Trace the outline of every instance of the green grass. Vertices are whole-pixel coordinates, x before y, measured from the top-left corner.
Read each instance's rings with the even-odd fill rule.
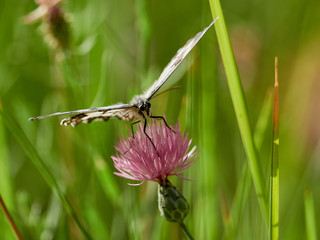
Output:
[[[315,209],[313,195],[307,188],[304,193],[305,211],[306,229],[307,235],[307,239],[309,240],[313,240],[317,239],[317,229],[315,213]]]
[[[279,187],[280,178],[279,173],[280,173],[279,164],[279,141],[280,143],[279,136],[279,94],[278,71],[278,59],[276,56],[275,61],[275,76],[274,93],[273,116],[273,132],[272,155],[271,163],[270,190],[270,215],[269,219],[270,219],[269,223],[270,239],[277,240],[279,239],[279,196],[280,198]]]
[[[251,128],[249,121],[249,117],[246,103],[242,86],[240,80],[239,73],[236,64],[224,18],[224,17],[219,0],[215,1],[211,0],[210,4],[213,18],[219,17],[219,20],[215,27],[217,33],[217,37],[224,67],[232,100],[242,140],[248,161],[256,191],[257,196],[260,204],[262,213],[265,218],[267,218],[267,199],[263,184],[263,179],[262,170],[258,158]]]
[[[128,136],[127,124],[116,119],[71,128],[60,126],[61,117],[28,122],[29,117],[61,111],[101,106],[128,101],[151,85],[171,58],[184,43],[218,16],[215,28],[210,29],[173,76],[161,90],[174,86],[182,86],[152,100],[152,114],[165,115],[170,124],[180,123],[181,129],[186,129],[200,153],[198,162],[183,174],[194,181],[190,182],[173,177],[169,179],[184,193],[192,208],[184,222],[195,239],[270,239],[268,218],[272,201],[266,196],[271,196],[270,187],[273,135],[271,114],[273,97],[270,93],[274,83],[274,57],[279,56],[279,137],[281,141],[279,152],[279,167],[281,174],[279,180],[278,233],[279,239],[319,239],[318,232],[320,191],[318,185],[320,177],[317,161],[319,157],[319,86],[318,81],[319,45],[318,10],[320,6],[317,1],[302,2],[297,0],[280,2],[222,1],[215,0],[205,1],[110,1],[65,1],[62,6],[66,12],[71,32],[71,58],[58,61],[56,52],[48,47],[39,28],[40,22],[25,26],[20,19],[36,7],[34,1],[5,1],[0,8],[0,153],[0,193],[23,239],[145,239],[186,239],[178,224],[165,222],[157,208],[157,184],[150,182],[135,187],[127,185],[130,181],[116,176],[111,157],[119,135]],[[14,235],[5,215],[0,212],[0,235],[6,239],[14,239]]]

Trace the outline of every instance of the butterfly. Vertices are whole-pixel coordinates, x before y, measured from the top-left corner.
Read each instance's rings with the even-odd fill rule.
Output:
[[[140,121],[144,121],[144,132],[154,146],[154,145],[150,138],[145,131],[147,122],[147,118],[162,119],[167,127],[169,127],[164,117],[151,115],[150,109],[151,107],[150,101],[155,94],[167,80],[184,59],[212,25],[215,23],[218,18],[217,18],[212,21],[210,25],[190,39],[187,42],[182,48],[181,47],[165,68],[158,79],[142,94],[134,97],[129,104],[118,103],[118,104],[102,107],[94,108],[63,112],[57,112],[52,114],[29,118],[29,121],[31,121],[55,116],[77,114],[61,121],[61,125],[70,125],[74,127],[81,123],[88,123],[99,120],[106,121],[112,118],[117,118],[121,120],[128,121],[138,120],[130,125],[132,126]]]

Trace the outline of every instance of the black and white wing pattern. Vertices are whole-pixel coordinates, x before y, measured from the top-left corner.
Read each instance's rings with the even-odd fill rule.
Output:
[[[149,89],[147,89],[143,95],[149,101],[152,97],[166,81],[180,64],[185,58],[188,54],[203,36],[211,26],[215,23],[218,18],[215,18],[211,23],[211,24],[202,31],[196,34],[193,38],[188,40],[186,44],[181,48],[180,48],[176,54],[171,60],[166,67],[165,67],[160,76]]]
[[[61,125],[70,125],[74,127],[81,123],[89,123],[93,121],[106,121],[111,118],[115,117],[119,119],[127,121],[138,120],[145,120],[146,122],[146,117],[150,117],[150,105],[149,101],[152,97],[166,81],[179,65],[206,32],[215,22],[218,19],[216,18],[211,24],[202,31],[197,34],[191,39],[181,48],[164,69],[162,73],[158,79],[154,83],[154,84],[141,95],[134,97],[130,104],[125,104],[121,103],[109,106],[103,107],[64,112],[59,112],[47,115],[30,118],[29,121],[51,117],[55,116],[77,114],[61,121]]]
[[[66,125],[64,126],[70,125],[74,127],[81,123],[89,123],[93,121],[106,121],[113,117],[127,121],[131,121],[142,117],[139,115],[136,107],[130,104],[125,104],[119,103],[121,104],[117,104],[109,106],[96,108],[76,110],[77,111],[59,112],[47,115],[30,118],[29,121],[31,121],[55,116],[66,115],[77,114],[71,117],[66,118],[61,121],[61,125]]]

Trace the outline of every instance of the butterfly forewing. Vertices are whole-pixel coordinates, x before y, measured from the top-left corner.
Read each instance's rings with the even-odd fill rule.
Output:
[[[64,115],[78,114],[72,117],[74,117],[91,113],[104,113],[108,112],[112,110],[130,109],[134,106],[131,104],[126,104],[120,103],[118,104],[112,105],[104,107],[93,108],[87,109],[83,109],[72,111],[61,112],[57,112],[52,114],[40,116],[32,118],[29,118],[29,121],[31,121],[45,118],[50,117]]]
[[[70,125],[74,127],[81,123],[90,123],[93,121],[106,121],[110,119],[111,118],[115,117],[121,120],[128,121],[132,121],[140,118],[140,116],[137,111],[137,107],[124,107],[126,108],[116,109],[102,110],[83,113],[64,119],[61,121],[61,125]]]
[[[150,100],[152,97],[166,81],[180,64],[188,54],[203,36],[210,27],[214,24],[217,19],[217,17],[211,24],[202,31],[196,34],[192,39],[188,40],[186,44],[181,48],[180,48],[176,54],[171,60],[167,66],[164,69],[160,76],[154,83],[150,88],[145,91],[144,95],[146,99]]]

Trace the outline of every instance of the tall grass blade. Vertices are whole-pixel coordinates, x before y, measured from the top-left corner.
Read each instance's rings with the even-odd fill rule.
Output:
[[[200,58],[201,75],[199,80],[195,79],[195,85],[202,86],[197,97],[201,102],[197,102],[196,106],[200,110],[195,114],[199,116],[199,137],[200,160],[197,164],[199,169],[197,173],[196,181],[191,187],[197,189],[198,202],[195,209],[194,228],[195,229],[194,234],[196,239],[216,239],[218,236],[221,229],[219,222],[220,220],[218,204],[218,192],[219,166],[218,168],[219,157],[217,153],[217,148],[218,136],[217,132],[218,104],[218,81],[216,81],[217,71],[217,63],[216,54],[218,50],[215,44],[210,41],[203,41],[201,44],[201,60]],[[208,33],[214,35],[213,31]]]
[[[278,59],[276,56],[275,61],[275,74],[274,97],[273,120],[273,136],[272,153],[271,170],[270,197],[270,226],[269,224],[270,232],[270,240],[279,240],[279,151],[279,109],[278,86]]]
[[[85,215],[87,220],[88,218],[88,221],[90,228],[94,234],[95,239],[102,239],[107,240],[111,239],[110,232],[109,232],[107,227],[103,224],[103,221],[101,216],[102,214],[94,207],[95,205],[93,204],[91,204],[85,207]]]
[[[48,209],[44,218],[43,222],[44,226],[43,227],[44,229],[41,234],[41,238],[46,238],[42,236],[47,236],[49,239],[49,236],[54,236],[58,229],[59,223],[61,220],[63,215],[61,202],[56,194],[51,194],[50,198],[48,202]]]
[[[310,240],[316,240],[317,238],[317,233],[316,220],[314,204],[313,196],[312,192],[308,189],[306,189],[304,193],[305,212],[306,229],[307,235],[307,239]]]
[[[49,186],[59,197],[63,205],[67,211],[73,218],[83,234],[87,239],[92,239],[81,223],[78,217],[66,195],[62,191],[59,186],[54,177],[48,169],[36,150],[22,129],[19,125],[8,113],[4,111],[0,111],[2,117],[4,122],[9,130],[13,135],[22,148],[36,167]]]
[[[17,239],[21,240],[22,238],[20,233],[14,221],[5,204],[1,195],[0,196],[0,206],[10,225]]]
[[[120,197],[120,190],[112,174],[112,172],[104,161],[102,157],[98,155],[94,157],[95,169],[97,175],[103,189],[108,198],[112,201],[113,204],[121,209],[122,201]]]
[[[10,176],[10,164],[9,160],[8,151],[6,137],[2,119],[0,117],[0,170],[0,185],[1,193],[5,202],[6,202],[6,206],[10,209],[14,208],[13,190],[12,187],[12,180]],[[0,108],[1,106],[1,101],[0,103]],[[0,229],[1,231],[1,226]]]
[[[249,121],[247,108],[243,91],[233,53],[222,10],[221,5],[219,0],[209,0],[210,5],[213,18],[219,17],[219,18],[215,25],[216,32],[222,58],[233,104],[242,140],[247,157],[248,163],[252,176],[257,196],[262,213],[267,223],[268,217],[266,192],[264,187],[262,170],[259,162]]]
[[[235,239],[235,231],[240,221],[240,217],[243,212],[244,205],[248,200],[251,187],[252,184],[251,179],[251,175],[246,162],[245,162],[242,168],[241,176],[240,176],[236,190],[237,188],[233,201],[230,212],[231,214],[231,218],[229,223],[226,227],[226,234],[228,239]],[[258,152],[262,151],[261,150],[263,141],[266,135],[268,128],[269,121],[272,111],[272,92],[268,90],[260,113],[258,119],[254,133],[254,139]]]

